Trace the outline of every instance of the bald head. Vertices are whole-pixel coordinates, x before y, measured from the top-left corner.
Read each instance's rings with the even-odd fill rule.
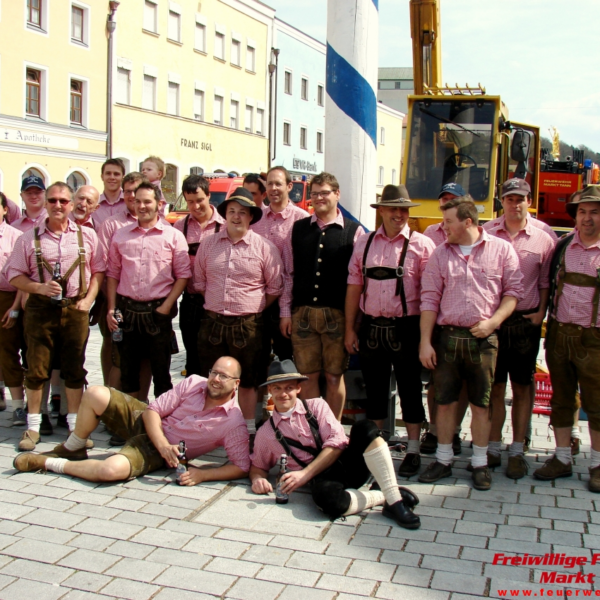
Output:
[[[207,395],[210,400],[217,403],[225,403],[234,397],[238,386],[241,373],[241,368],[240,364],[235,358],[229,357],[220,357],[214,364],[209,374],[207,385]]]
[[[218,359],[213,366],[213,369],[219,370],[228,375],[237,379],[239,379],[241,375],[241,365],[234,357],[225,356]]]
[[[88,221],[93,212],[97,209],[99,200],[99,191],[94,187],[90,185],[85,185],[78,188],[74,195],[74,205],[73,216],[77,222],[84,223]]]

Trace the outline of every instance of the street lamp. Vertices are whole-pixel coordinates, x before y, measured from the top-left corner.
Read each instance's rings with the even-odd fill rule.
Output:
[[[113,94],[113,34],[116,28],[115,14],[120,3],[118,0],[109,0],[109,12],[107,16],[107,21],[106,25],[108,37],[107,75],[107,158],[112,158],[112,116]]]
[[[268,164],[270,168],[276,153],[276,127],[277,105],[277,93],[275,93],[275,106],[273,109],[273,76],[275,73],[275,92],[277,92],[277,75],[278,57],[280,53],[280,50],[276,48],[271,48],[271,59],[268,66],[269,78],[269,138],[268,142],[269,154]]]

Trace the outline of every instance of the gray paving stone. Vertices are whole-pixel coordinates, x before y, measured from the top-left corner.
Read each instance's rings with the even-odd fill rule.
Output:
[[[144,527],[156,528],[165,521],[164,517],[148,514],[143,514],[138,512],[124,511],[113,518],[113,522],[118,522],[127,523],[133,525],[138,525]]]
[[[518,493],[505,490],[496,490],[493,482],[492,489],[488,491],[480,491],[473,489],[470,495],[470,500],[489,502],[489,501],[504,503],[516,503],[518,500]]]
[[[333,543],[329,547],[326,552],[327,555],[348,558],[358,559],[372,562],[377,560],[381,553],[380,549]]]
[[[132,542],[174,549],[178,549],[183,547],[194,538],[194,536],[165,530],[149,528],[148,527],[130,539]]]
[[[460,510],[467,510],[475,512],[492,513],[500,514],[501,504],[502,503],[483,500],[475,500],[456,498],[450,498],[445,499],[444,506],[446,508]]]
[[[118,540],[105,549],[107,553],[129,558],[142,559],[152,552],[154,548],[143,544],[138,544],[126,541]]]
[[[425,568],[421,568],[415,569],[410,567],[398,566],[391,582],[399,584],[405,584],[413,586],[417,586],[423,588],[428,588],[433,572],[432,570]]]
[[[420,554],[416,554],[412,553],[389,550],[384,550],[380,558],[380,562],[413,567],[417,567],[421,561],[422,558]]]
[[[106,538],[101,536],[97,536],[85,534],[81,534],[69,542],[69,545],[78,548],[96,551],[103,551],[115,542],[113,538]]]
[[[168,566],[160,563],[143,560],[124,558],[105,571],[105,574],[114,577],[128,579],[145,582],[150,582],[163,572]]]
[[[510,515],[508,518],[508,525],[515,527],[525,527],[541,529],[552,529],[552,521],[536,517],[532,517],[516,516]]]
[[[2,589],[2,600],[22,600],[25,598],[37,598],[45,600],[55,600],[64,595],[66,590],[55,585],[23,579],[19,579]]]
[[[106,506],[112,508],[128,511],[134,511],[134,512],[138,510],[147,504],[147,502],[124,498],[117,497],[110,501]]]
[[[493,562],[495,554],[499,551],[488,549],[481,549],[469,548],[467,547],[462,549],[461,556],[461,560],[467,561],[482,562]]]
[[[382,581],[390,581],[395,572],[398,567],[392,564],[361,560],[355,560],[350,568],[346,573],[347,577],[352,577]]]
[[[21,505],[35,497],[35,494],[25,494],[20,491],[19,492],[7,490],[0,490],[0,502],[4,504],[5,503]]]
[[[321,554],[324,553],[327,548],[327,543],[319,541],[281,535],[276,535],[270,543],[269,541],[269,546],[275,546],[288,549]]]
[[[484,576],[500,580],[505,579],[515,581],[521,581],[526,582],[530,581],[530,569],[523,567],[510,566],[487,564],[486,563],[484,571]]]
[[[217,539],[222,539],[241,542],[258,545],[266,545],[273,539],[273,535],[259,534],[261,533],[231,529],[221,529],[214,537]]]
[[[254,577],[258,571],[262,568],[262,565],[254,562],[217,557],[210,561],[203,569],[210,572],[214,572],[250,578]]]
[[[78,479],[72,479],[67,476],[58,476],[51,481],[47,483],[48,486],[69,489],[73,491],[89,491],[97,487],[99,483],[85,481]]]
[[[73,531],[95,535],[110,537],[117,539],[127,540],[141,531],[144,527],[110,521],[106,521],[101,519],[89,518],[73,527]]]
[[[486,577],[478,577],[455,573],[450,573],[442,571],[436,571],[431,582],[431,588],[445,591],[466,593],[482,596],[485,590],[487,582]]]
[[[106,596],[102,596],[95,593],[74,589],[70,591],[65,595],[60,600],[106,600]]]
[[[336,596],[335,592],[327,590],[320,590],[312,588],[309,589],[302,587],[287,585],[284,590],[277,600],[309,600],[333,600],[335,595],[337,600],[350,600],[350,596],[346,594],[341,594]],[[250,600],[255,600],[255,598],[251,598]]]
[[[577,547],[582,547],[582,536],[577,533],[572,533],[564,531],[541,530],[540,542],[543,543],[556,544]]]
[[[34,496],[44,496],[52,498],[60,499],[70,494],[72,491],[61,488],[44,485],[35,484],[31,484],[19,490],[19,494],[30,494]]]
[[[315,571],[325,573],[330,573],[338,575],[343,575],[352,561],[349,559],[326,555],[316,555],[311,553],[295,552],[286,564],[286,567],[311,571]]]
[[[4,566],[0,571],[4,575],[47,583],[54,584],[59,584],[73,574],[73,570],[52,565],[36,562],[34,567],[31,561],[27,560],[17,559]]]
[[[448,600],[450,595],[448,592],[421,588],[407,585],[403,585],[388,583],[382,583],[378,589],[376,595],[377,598],[382,598],[388,600]]]
[[[420,515],[436,518],[442,521],[451,521],[461,519],[464,511],[455,509],[451,509],[446,506],[441,508],[419,505],[418,511]],[[442,530],[446,530],[445,526]]]
[[[459,545],[477,548],[485,548],[487,544],[487,538],[479,536],[462,534],[442,532],[436,536],[436,543],[441,544]]]
[[[152,600],[215,600],[215,596],[178,589],[172,588],[163,588]]]
[[[477,513],[472,511],[465,511],[463,514],[462,521],[465,522],[473,521],[477,522],[481,522],[481,519],[484,518],[490,524],[505,524],[506,520],[506,516],[503,514],[487,514],[483,517],[481,513]]]
[[[508,539],[529,542],[537,542],[538,533],[537,529],[523,526],[519,527],[507,525],[500,525],[498,528],[497,539]]]
[[[6,575],[4,575],[0,574],[0,590],[7,586],[17,580],[15,579],[17,578]]]
[[[574,509],[579,510],[590,511],[595,510],[594,504],[591,499],[568,498],[566,497],[557,497],[557,506],[560,508]]]
[[[324,589],[366,596],[371,595],[378,582],[360,578],[345,577],[337,575],[328,574],[324,574],[319,580],[316,587],[320,589]]]
[[[320,574],[313,572],[307,572],[300,570],[270,565],[263,568],[255,577],[257,579],[270,581],[278,583],[313,587],[318,579]]]
[[[259,563],[278,566],[282,566],[285,564],[292,554],[291,550],[267,546],[258,546],[252,547],[241,556],[242,560]]]
[[[1,553],[19,558],[45,563],[54,563],[73,552],[73,548],[60,546],[61,545],[35,540],[25,539],[21,538],[10,546],[2,550]]]
[[[22,537],[30,539],[36,539],[42,541],[50,541],[56,544],[66,544],[79,534],[72,532],[59,529],[52,529],[49,527],[42,527],[35,525],[30,525],[16,534],[18,537]],[[0,547],[2,547],[3,542],[3,538],[0,536]]]
[[[189,552],[200,552],[204,554],[215,556],[221,556],[227,558],[237,558],[248,549],[249,545],[244,543],[230,541],[212,538],[207,538],[195,537],[190,542],[185,545],[182,549]]]
[[[463,573],[478,576],[482,574],[483,567],[483,563],[470,560],[466,560],[461,557],[460,559],[455,559],[432,556],[424,556],[421,565],[421,569],[439,570],[454,573]]]
[[[220,529],[217,527],[185,521],[170,519],[161,524],[162,525],[158,528],[202,537],[211,537]]]
[[[27,524],[14,521],[0,520],[0,533],[9,535],[13,535],[17,533],[26,527],[27,527]]]
[[[147,490],[133,489],[124,487],[119,495],[119,498],[123,498],[141,501],[145,504],[150,502],[158,504],[159,503],[166,498],[164,495],[154,492]]]
[[[121,579],[119,580],[114,580],[102,589],[102,594],[105,595],[113,596],[119,599],[134,600],[148,600],[161,589],[157,586],[151,585],[131,580]]]
[[[405,539],[401,538],[379,538],[375,536],[370,536],[356,535],[352,541],[351,545],[368,547],[386,550],[401,550],[405,543]]]
[[[596,549],[600,548],[600,536],[585,534],[583,536],[583,545],[587,548]]]
[[[285,586],[275,583],[245,578],[241,577],[227,593],[226,597],[238,600],[255,600],[259,598],[262,600],[274,600],[277,596],[280,600],[285,596],[278,596]],[[305,595],[303,600],[306,600],[306,594],[308,590],[303,587]],[[310,590],[311,598],[314,590]]]
[[[236,577],[231,576],[175,566],[171,566],[158,577],[154,582],[154,584],[211,594],[219,596],[225,593],[231,586],[236,581]]]
[[[189,510],[194,511],[198,510],[204,503],[204,502],[194,499],[187,498],[176,496],[165,496],[159,500],[160,504]],[[156,494],[159,496],[161,494]]]
[[[413,539],[419,541],[423,541],[430,542],[434,541],[437,531],[434,522],[436,520],[429,517],[425,517],[421,520],[427,519],[428,529],[421,528],[416,530],[410,530],[399,527],[394,527],[388,536],[391,538]]]
[[[552,508],[548,507],[542,507],[541,512],[542,518],[556,519],[565,521],[588,522],[588,513],[584,511],[569,509]]]
[[[357,533],[361,535],[368,535],[375,536],[386,537],[390,531],[391,526],[371,524],[363,524],[358,527]]]
[[[102,573],[107,569],[120,560],[120,557],[90,550],[79,549],[74,552],[59,562],[60,565],[83,571],[89,571],[95,573]]]
[[[496,533],[496,525],[479,521],[465,521],[461,520],[456,522],[454,533],[459,534],[464,534],[472,536],[494,537]]]
[[[82,571],[78,571],[66,580],[62,582],[62,586],[74,588],[78,590],[90,592],[97,592],[109,583],[113,578],[101,574]]]
[[[76,506],[76,502],[67,501],[60,499],[43,496],[36,496],[24,504],[34,508],[45,509],[57,512],[64,512]]]
[[[212,557],[190,552],[179,551],[163,548],[157,548],[144,559],[146,560],[156,562],[172,566],[178,566],[193,569],[202,569],[212,558]]]
[[[349,527],[337,526],[334,524],[327,532],[322,541],[327,543],[344,544],[348,544],[355,533],[355,530]]]
[[[519,501],[521,505],[526,504],[534,505],[537,507],[555,507],[556,503],[555,495],[545,495],[537,493],[528,495],[523,494]]]
[[[90,504],[77,504],[67,511],[72,514],[82,515],[88,517],[93,517],[97,519],[102,519],[107,521],[118,515],[122,511],[115,509],[92,505]]]
[[[540,509],[539,505],[535,504],[504,504],[502,507],[502,514],[523,516],[524,517],[539,517],[540,513]]]
[[[413,541],[409,541],[405,550],[412,553],[428,555],[441,556],[451,558],[458,558],[460,548],[459,546],[440,544]]]
[[[97,506],[102,506],[108,504],[111,500],[112,496],[105,495],[96,493],[92,493],[88,491],[73,491],[62,497],[66,500],[69,501]]]
[[[69,529],[82,521],[86,517],[45,509],[36,509],[19,519],[24,523],[28,523],[33,525],[48,526],[59,529]]]
[[[15,504],[3,503],[2,508],[2,518],[5,520],[15,520],[19,519],[33,511],[36,507],[28,506],[20,506]]]
[[[184,519],[192,513],[188,508],[178,508],[162,504],[148,503],[147,505],[141,508],[139,512],[170,518]]]

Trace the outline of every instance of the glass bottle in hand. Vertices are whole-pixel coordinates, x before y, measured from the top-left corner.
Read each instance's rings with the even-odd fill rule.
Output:
[[[118,325],[118,329],[112,332],[112,342],[121,342],[123,339],[123,330],[122,328],[123,320],[124,322],[122,313],[118,308],[114,312],[114,317]]]
[[[53,274],[52,280],[58,283],[62,287],[62,282],[60,262],[57,261],[55,264]],[[63,298],[62,293],[62,288],[60,292],[54,296],[50,296],[51,304],[57,305],[61,302]]]
[[[277,475],[276,479],[275,496],[277,504],[287,504],[289,500],[289,494],[282,491],[281,487],[282,483],[281,479],[283,475],[289,471],[287,464],[287,454],[282,454],[280,458],[280,469]]]
[[[188,471],[188,463],[186,447],[186,442],[183,440],[179,442],[179,453],[178,457],[179,463],[176,468],[176,482],[178,485],[182,485],[180,479],[181,475]]]

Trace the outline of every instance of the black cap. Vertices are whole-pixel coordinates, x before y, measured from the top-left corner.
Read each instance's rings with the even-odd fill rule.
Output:
[[[46,190],[44,182],[40,177],[34,175],[30,175],[22,180],[21,191],[22,192],[31,187],[36,187],[44,191]]]

